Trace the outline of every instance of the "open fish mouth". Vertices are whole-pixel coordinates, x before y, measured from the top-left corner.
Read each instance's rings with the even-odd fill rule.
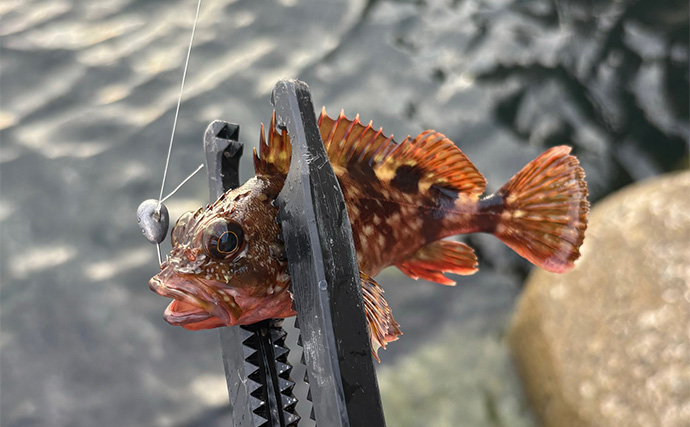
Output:
[[[192,326],[197,325],[202,329],[207,329],[210,327],[205,325],[211,321],[223,323],[219,319],[198,306],[178,300],[173,300],[168,306],[164,313],[164,317],[167,322],[173,325],[194,327]]]
[[[149,280],[149,288],[159,295],[173,299],[164,312],[164,318],[168,323],[192,330],[198,330],[235,325],[242,311],[232,297],[228,294],[213,288],[199,279],[192,277],[188,278],[165,269]]]

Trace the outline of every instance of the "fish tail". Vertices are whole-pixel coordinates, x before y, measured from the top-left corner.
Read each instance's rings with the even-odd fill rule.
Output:
[[[586,215],[589,209],[588,193],[583,171],[576,157],[570,155],[571,148],[567,146],[557,146],[548,150],[529,163],[503,186],[496,194],[480,201],[480,210],[487,209],[493,213],[493,233],[516,252],[534,264],[548,271],[562,273],[570,270],[580,255],[579,250],[584,238],[587,221]]]

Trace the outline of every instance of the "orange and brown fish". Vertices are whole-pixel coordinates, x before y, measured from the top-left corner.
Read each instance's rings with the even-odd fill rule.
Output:
[[[584,173],[567,146],[551,148],[529,163],[496,193],[484,197],[485,179],[463,153],[443,134],[429,130],[399,143],[356,118],[350,121],[342,114],[334,121],[323,110],[318,122],[322,138],[345,199],[359,264],[363,294],[373,350],[384,347],[401,333],[383,296],[383,289],[372,279],[385,267],[394,265],[413,279],[421,278],[447,285],[456,284],[443,273],[466,275],[477,272],[477,259],[473,250],[465,244],[443,238],[466,233],[483,232],[493,234],[526,259],[549,271],[562,273],[572,268],[583,241],[589,207]],[[238,188],[227,192],[213,204],[182,215],[172,231],[172,252],[148,285],[155,293],[174,299],[163,315],[169,323],[193,330],[252,323],[265,319],[293,316],[290,283],[275,200],[282,188],[290,165],[291,149],[287,132],[275,129],[275,114],[266,141],[262,125],[259,156],[254,152],[256,176]]]

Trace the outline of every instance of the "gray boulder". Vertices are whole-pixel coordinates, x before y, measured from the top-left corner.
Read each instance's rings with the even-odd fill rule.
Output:
[[[690,426],[690,172],[684,171],[630,186],[605,199],[593,209],[580,260],[572,271],[563,276],[535,270],[528,281],[511,325],[509,340],[527,396],[538,421],[547,426],[584,425],[611,426]]]

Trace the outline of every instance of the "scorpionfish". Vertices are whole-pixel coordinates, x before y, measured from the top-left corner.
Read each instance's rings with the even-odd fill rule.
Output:
[[[356,118],[350,121],[342,113],[334,120],[323,109],[318,121],[321,137],[345,199],[359,265],[365,310],[374,357],[379,349],[402,334],[383,296],[383,290],[373,277],[392,264],[414,280],[420,278],[446,285],[456,284],[443,273],[468,275],[477,271],[477,258],[472,248],[460,242],[443,238],[468,233],[491,233],[533,264],[552,272],[562,273],[572,269],[584,237],[589,206],[583,170],[567,145],[550,148],[528,164],[495,193],[484,197],[485,179],[458,147],[441,133],[429,129],[399,143]],[[289,274],[275,200],[284,184],[291,160],[291,146],[287,132],[275,127],[275,112],[266,136],[262,124],[259,155],[254,149],[255,176],[238,188],[226,192],[215,203],[181,215],[171,233],[172,251],[161,266],[161,272],[150,280],[149,287],[158,294],[172,299],[163,316],[168,323],[192,330],[253,323],[266,319],[294,316]]]

